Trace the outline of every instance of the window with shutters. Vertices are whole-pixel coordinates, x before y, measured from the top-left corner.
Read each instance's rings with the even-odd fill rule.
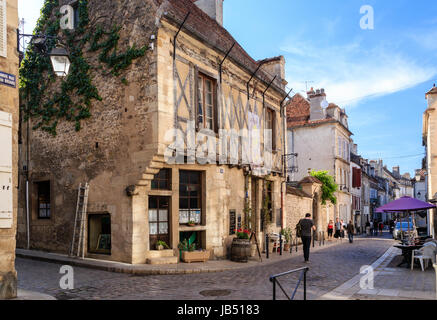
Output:
[[[7,31],[6,10],[6,0],[0,0],[0,56],[5,57],[7,56]]]
[[[267,108],[266,111],[266,129],[271,131],[272,147],[272,151],[275,151],[276,149],[276,139],[275,116],[275,112],[273,109]]]

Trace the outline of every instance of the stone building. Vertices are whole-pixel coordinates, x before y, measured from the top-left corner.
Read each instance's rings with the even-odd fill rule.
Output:
[[[298,181],[304,177],[310,170],[326,170],[334,177],[340,189],[336,193],[337,201],[334,216],[347,221],[351,220],[351,216],[350,171],[350,143],[352,134],[348,128],[347,116],[345,110],[332,103],[327,103],[324,89],[314,91],[312,87],[305,98],[298,93],[288,102],[287,109],[288,149],[298,154],[296,162],[299,170],[289,178]]]
[[[89,110],[91,117],[80,122],[81,129],[77,132],[68,120],[62,119],[57,123],[57,135],[53,136],[41,130],[30,130],[28,141],[24,124],[24,145],[30,145],[28,168],[30,183],[30,248],[67,253],[71,245],[79,184],[89,182],[89,196],[85,227],[85,256],[137,264],[146,263],[176,263],[178,259],[178,245],[184,238],[211,252],[211,258],[225,258],[236,228],[245,226],[257,232],[258,238],[262,241],[264,232],[280,232],[286,212],[281,205],[281,193],[285,184],[282,160],[286,144],[284,132],[285,120],[281,115],[281,103],[285,98],[284,59],[280,57],[258,62],[252,59],[222,26],[222,0],[151,0],[107,1],[88,0],[87,5],[89,20],[86,30],[96,30],[98,24],[105,30],[110,30],[114,22],[120,25],[118,51],[132,46],[149,48],[143,57],[139,57],[118,76],[98,70],[100,51],[84,50],[84,57],[93,67],[89,72],[102,100],[92,100]],[[23,248],[26,239],[25,192],[20,193],[18,243]],[[51,13],[51,19],[55,19],[60,6],[75,2],[60,0]],[[157,240],[167,242],[168,250],[156,251]],[[260,129],[261,135],[244,136],[244,131]],[[22,147],[21,167],[26,165],[26,148]],[[31,118],[30,128],[39,120]],[[238,147],[227,153],[230,144]],[[249,139],[251,148],[243,148]]]
[[[19,121],[18,82],[18,65],[17,36],[16,31],[18,27],[18,7],[17,0],[0,0],[0,147],[1,151],[0,156],[0,299],[17,297],[17,275],[15,269],[15,258],[17,215],[17,200],[18,172],[17,168],[18,158],[18,125]]]
[[[423,137],[423,145],[425,148],[426,153],[425,166],[427,174],[427,200],[435,204],[437,201],[437,159],[436,155],[437,151],[437,141],[435,131],[437,127],[437,114],[436,110],[437,102],[437,89],[434,84],[433,88],[426,93],[427,107],[423,114],[423,129],[422,133]],[[434,237],[436,237],[437,231],[437,225],[435,221],[435,209],[430,210],[429,225],[429,230]]]
[[[295,187],[287,186],[287,190],[286,203],[287,213],[284,226],[289,227],[293,230],[293,235],[295,235],[295,228],[300,219],[305,218],[305,214],[310,213],[317,229],[316,232],[318,237],[320,232],[324,232],[325,238],[327,238],[327,226],[330,220],[332,220],[334,215],[334,206],[328,201],[324,206],[322,203],[322,182],[316,178],[311,176],[308,176],[301,180]]]

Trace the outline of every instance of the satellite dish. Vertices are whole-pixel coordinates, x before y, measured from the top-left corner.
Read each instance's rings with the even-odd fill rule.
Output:
[[[329,104],[327,100],[323,100],[321,103],[321,107],[326,108],[330,105]]]

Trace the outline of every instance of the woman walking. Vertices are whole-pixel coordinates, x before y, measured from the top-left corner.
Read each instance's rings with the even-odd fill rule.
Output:
[[[328,224],[328,241],[332,241],[334,226],[334,224],[332,220],[330,220]]]
[[[336,219],[335,228],[335,232],[334,236],[336,239],[341,240],[341,237],[342,225],[339,219],[339,218]]]
[[[353,243],[353,237],[355,230],[354,231],[354,226],[352,222],[352,220],[350,220],[348,226],[347,224],[347,229],[349,241],[351,243]]]

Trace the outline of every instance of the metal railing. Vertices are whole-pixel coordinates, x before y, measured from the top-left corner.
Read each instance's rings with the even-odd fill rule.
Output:
[[[276,300],[276,286],[280,286],[279,287],[287,298],[289,300],[293,300],[302,281],[303,279],[304,299],[305,300],[307,300],[307,272],[309,271],[309,267],[304,267],[297,269],[288,271],[280,274],[274,275],[270,277],[270,281],[273,283],[273,300]],[[277,278],[290,274],[295,273],[297,272],[301,272],[299,278],[298,282],[291,296],[289,296]]]

